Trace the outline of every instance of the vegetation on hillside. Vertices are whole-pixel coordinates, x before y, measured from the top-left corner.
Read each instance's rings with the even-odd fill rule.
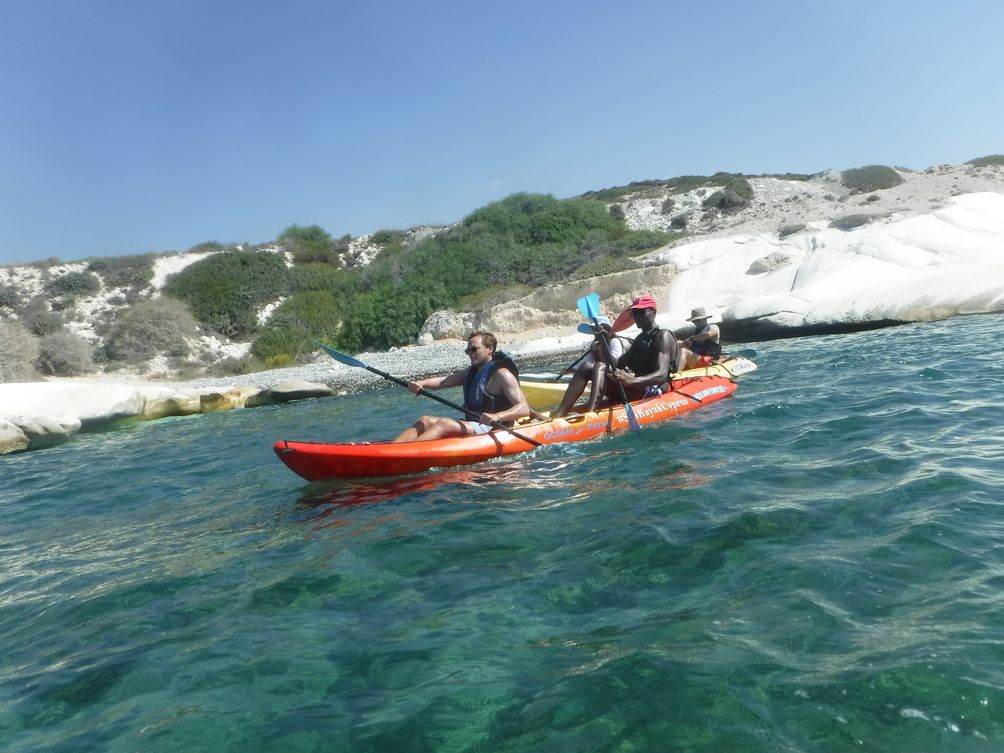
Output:
[[[62,329],[41,337],[39,341],[39,353],[34,364],[42,374],[53,376],[80,376],[95,372],[92,348],[88,342],[78,335],[66,329]]]
[[[843,171],[841,175],[841,184],[855,192],[862,193],[867,193],[872,191],[890,188],[903,183],[903,179],[896,170],[890,167],[881,165],[870,165],[865,167],[851,169]]]
[[[153,266],[157,256],[152,253],[112,257],[98,257],[89,261],[87,271],[100,275],[106,288],[122,288],[132,291],[136,291],[147,286],[153,277]]]
[[[188,349],[187,341],[198,335],[196,322],[186,305],[179,301],[164,296],[157,298],[143,300],[121,311],[114,320],[106,336],[101,355],[108,362],[123,365],[138,365],[159,354],[174,356],[184,355]]]
[[[686,193],[701,188],[725,188],[730,182],[742,180],[748,185],[747,177],[772,177],[780,179],[806,181],[813,176],[806,174],[766,174],[759,176],[746,176],[734,173],[718,172],[711,176],[686,175],[667,179],[655,179],[636,181],[623,186],[614,187],[583,193],[581,198],[595,199],[607,203],[619,201],[629,197],[644,197],[648,195],[654,198],[667,193],[671,195]]]
[[[281,232],[277,239],[292,254],[295,264],[337,264],[339,254],[347,250],[350,236],[345,236],[337,241],[318,225],[302,226],[294,224]]]
[[[602,202],[584,199],[559,200],[550,195],[516,194],[475,211],[456,227],[411,245],[404,245],[401,231],[379,231],[370,238],[384,249],[370,265],[360,269],[342,271],[320,261],[290,270],[290,294],[257,335],[251,352],[266,363],[276,365],[292,362],[294,354],[313,351],[311,339],[325,339],[346,350],[384,349],[413,342],[425,320],[436,310],[459,306],[472,307],[504,290],[536,286],[620,270],[632,265],[632,257],[664,244],[672,237],[666,234],[627,230],[622,220],[612,216]]]
[[[987,166],[1004,166],[1004,155],[1000,154],[995,154],[973,159],[966,162],[966,164],[972,165],[980,167]]]
[[[39,348],[38,339],[30,333],[26,327],[17,321],[0,321],[0,382],[25,382],[34,380],[38,376],[33,365],[39,354]]]
[[[231,338],[245,338],[257,331],[257,309],[285,295],[289,287],[289,276],[284,260],[276,253],[247,250],[222,251],[192,264],[170,278],[162,292],[186,303],[197,320],[212,330]]]
[[[101,287],[101,281],[93,272],[85,271],[71,271],[52,279],[46,286],[46,292],[51,295],[82,296],[95,294]]]

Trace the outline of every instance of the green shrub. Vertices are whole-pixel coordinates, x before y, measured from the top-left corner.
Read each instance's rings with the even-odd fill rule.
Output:
[[[337,296],[332,291],[309,291],[296,294],[284,301],[272,314],[268,322],[262,330],[269,328],[286,327],[292,325],[305,328],[306,332],[316,337],[334,337],[342,316],[341,304]]]
[[[385,349],[413,341],[425,321],[435,310],[447,307],[441,287],[429,280],[413,280],[396,288],[388,285],[353,296],[352,305],[336,338],[337,346],[350,351],[359,351],[369,348]]]
[[[287,269],[281,257],[275,253],[251,251],[225,251],[199,260],[169,278],[163,293],[187,303],[197,320],[213,330],[232,338],[246,337],[257,329],[257,310],[262,306],[282,296],[288,291],[289,281]]]
[[[180,355],[188,351],[187,340],[196,337],[198,332],[195,319],[184,302],[163,296],[158,298],[144,300],[123,310],[118,311],[104,345],[104,353],[108,360],[133,365],[143,362],[159,354]]]
[[[724,191],[730,191],[748,203],[754,197],[754,192],[752,186],[745,177],[739,176],[731,179],[724,186]]]
[[[34,364],[42,374],[56,376],[73,377],[95,372],[95,367],[92,356],[92,345],[78,335],[65,329],[43,336],[39,342],[39,353]]]
[[[750,202],[748,198],[744,198],[736,193],[730,188],[726,188],[721,190],[716,191],[702,201],[702,207],[709,210],[715,210],[726,213],[732,213],[737,212],[749,206]]]
[[[296,264],[320,263],[337,264],[337,255],[332,237],[318,225],[302,226],[294,224],[283,231],[278,238],[293,255]]]
[[[118,288],[139,289],[148,285],[153,277],[156,255],[152,253],[112,257],[102,257],[91,260],[88,265],[89,271],[99,274],[108,288]]]
[[[68,272],[50,281],[46,287],[46,291],[51,295],[61,295],[72,296],[91,295],[100,291],[101,283],[98,277],[91,272],[82,271],[80,272]]]
[[[222,360],[211,365],[207,368],[207,374],[213,376],[225,376],[249,374],[264,370],[267,366],[260,360],[250,354],[240,358],[234,357],[229,357]]]
[[[994,154],[967,161],[966,164],[968,164],[980,167],[985,166],[993,166],[1004,165],[1004,155],[1000,154]]]
[[[218,252],[223,251],[226,247],[224,244],[214,240],[200,243],[188,249],[186,253],[201,253]]]
[[[404,240],[404,232],[397,230],[384,229],[376,232],[371,235],[370,242],[383,247],[394,246],[399,246],[403,244]]]
[[[252,346],[251,352],[253,356],[262,361],[270,368],[277,368],[277,359],[288,359],[289,363],[284,365],[291,365],[297,352],[310,353],[316,350],[312,337],[305,325],[287,320],[280,323],[263,328],[258,334]]]
[[[21,318],[24,324],[31,333],[39,337],[55,332],[62,328],[66,322],[63,315],[56,311],[51,310],[49,305],[43,297],[37,295],[29,301],[21,312]]]
[[[521,245],[580,242],[593,229],[615,232],[623,230],[621,223],[612,217],[601,202],[578,199],[560,201],[549,195],[519,193],[476,210],[463,221],[464,228],[475,228],[499,236]]]
[[[268,369],[276,369],[287,368],[295,365],[295,357],[284,353],[269,357],[264,360],[265,367]]]
[[[0,322],[0,382],[6,383],[34,381],[38,377],[34,364],[39,354],[39,341],[20,322],[14,321]]]
[[[893,168],[881,165],[870,165],[863,167],[843,171],[841,179],[842,185],[855,192],[864,193],[893,187],[902,183],[903,179]]]
[[[662,214],[669,215],[675,210],[676,204],[672,197],[667,197],[663,202],[660,210]]]
[[[15,308],[20,304],[20,295],[15,287],[8,285],[0,285],[0,307]]]
[[[570,279],[582,279],[616,273],[636,267],[638,263],[629,257],[621,257],[605,256],[592,259],[571,273]]]
[[[352,287],[353,281],[345,270],[326,264],[311,263],[295,266],[288,270],[290,292],[294,293],[323,290],[347,293]]]
[[[626,218],[625,210],[622,204],[611,204],[608,211],[610,216],[619,221],[624,221]]]

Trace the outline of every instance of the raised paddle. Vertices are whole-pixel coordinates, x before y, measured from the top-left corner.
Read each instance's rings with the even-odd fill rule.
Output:
[[[620,313],[613,323],[611,329],[614,333],[626,329],[634,324],[630,307]]]
[[[592,320],[595,330],[608,365],[613,368],[617,368],[611,354],[608,336],[599,325],[599,296],[594,292],[578,299],[577,306],[585,318]],[[640,430],[640,425],[635,416],[634,411],[628,399],[623,384],[617,382],[621,394],[629,426],[629,430],[634,431]]]
[[[336,350],[322,343],[315,341],[322,350],[337,361],[348,366],[363,368],[386,379],[409,389],[409,382],[365,363],[353,357]],[[426,396],[463,413],[475,421],[479,421],[481,415],[465,407],[420,388],[417,394]],[[493,428],[504,431],[534,446],[539,446],[543,444],[496,421],[489,423]]]

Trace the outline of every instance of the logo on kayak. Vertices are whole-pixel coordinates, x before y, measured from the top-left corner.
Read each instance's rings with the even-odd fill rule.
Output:
[[[698,400],[703,400],[704,398],[718,394],[722,394],[727,392],[727,389],[723,384],[715,387],[706,389],[698,392],[694,394],[694,398]]]
[[[656,403],[635,409],[635,416],[641,418],[660,414],[664,412],[671,411],[675,412],[680,408],[687,405],[691,401],[682,399],[676,399],[672,400],[663,400]],[[618,415],[618,422],[622,424],[627,423],[626,415]]]
[[[576,434],[577,430],[571,426],[564,428],[546,432],[543,435],[543,439],[546,441],[556,440],[567,436]]]

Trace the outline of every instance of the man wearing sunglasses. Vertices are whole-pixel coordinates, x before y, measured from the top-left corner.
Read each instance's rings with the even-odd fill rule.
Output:
[[[492,423],[510,424],[516,420],[530,414],[530,408],[519,385],[517,368],[509,356],[497,351],[497,339],[491,332],[478,332],[470,333],[465,351],[470,360],[470,367],[445,376],[429,378],[410,382],[409,389],[417,395],[420,391],[464,386],[464,407],[479,416],[478,422],[447,417],[423,416],[393,441],[400,442],[437,439],[486,433],[492,430]]]

